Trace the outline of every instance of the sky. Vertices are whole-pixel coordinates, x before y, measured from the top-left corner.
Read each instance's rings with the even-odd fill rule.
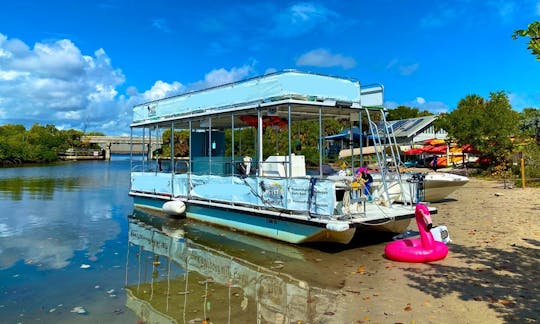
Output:
[[[0,124],[22,124],[28,128],[35,124],[52,124],[59,128],[102,132],[108,135],[128,135],[133,106],[148,101],[281,70],[290,69],[354,78],[362,84],[382,83],[385,89],[385,107],[390,109],[404,105],[436,113],[450,112],[466,95],[475,94],[488,98],[491,92],[505,91],[515,111],[528,107],[540,108],[540,62],[527,50],[526,39],[512,40],[513,30],[526,28],[529,23],[540,19],[540,0],[466,0],[288,1],[262,1],[96,0],[0,0]]]

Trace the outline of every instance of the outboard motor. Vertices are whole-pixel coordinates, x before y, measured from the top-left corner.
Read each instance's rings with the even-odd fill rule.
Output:
[[[413,197],[411,197],[412,203],[417,203],[422,202],[425,198],[425,174],[420,172],[416,172],[411,175],[410,179],[406,179],[411,185],[411,193],[414,193]]]

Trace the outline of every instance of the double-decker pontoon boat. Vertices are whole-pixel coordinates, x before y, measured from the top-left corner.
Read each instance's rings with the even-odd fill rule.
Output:
[[[324,167],[329,163],[324,146],[325,126],[338,121],[346,129],[368,117],[372,133],[380,135],[375,143],[380,170],[384,173],[393,159],[395,142],[381,135],[386,130],[371,120],[377,118],[384,122],[382,85],[361,87],[357,80],[295,71],[283,71],[220,86],[153,101],[135,106],[132,126],[132,137],[138,134],[144,138],[142,159],[132,155],[131,187],[130,192],[136,208],[149,208],[292,243],[319,241],[332,241],[348,244],[358,228],[371,228],[399,233],[405,230],[414,214],[413,201],[393,205],[384,181],[374,197],[364,194],[360,182],[351,177],[325,176]],[[351,170],[361,166],[361,161],[352,156],[346,162]],[[155,138],[163,138],[162,148],[155,147]]]

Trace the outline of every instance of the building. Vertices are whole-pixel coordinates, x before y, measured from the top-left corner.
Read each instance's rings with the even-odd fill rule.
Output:
[[[437,117],[436,115],[430,115],[416,118],[404,119],[402,120],[388,121],[392,128],[397,143],[401,146],[406,146],[411,147],[416,144],[424,144],[426,140],[433,139],[438,139],[447,140],[447,132],[443,130],[436,131],[433,124]]]

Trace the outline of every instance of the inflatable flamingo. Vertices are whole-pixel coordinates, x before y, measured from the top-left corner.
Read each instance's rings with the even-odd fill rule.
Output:
[[[430,213],[428,208],[422,204],[416,204],[415,216],[420,235],[420,239],[403,239],[392,242],[386,245],[385,250],[386,257],[392,260],[406,262],[416,262],[421,263],[434,261],[442,259],[446,257],[448,253],[448,248],[444,243],[434,240],[432,233],[430,231],[432,224]]]

